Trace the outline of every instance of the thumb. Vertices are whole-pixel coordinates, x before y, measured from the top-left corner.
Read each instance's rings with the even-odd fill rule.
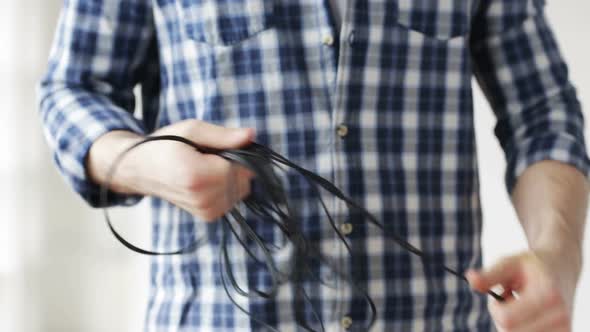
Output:
[[[471,286],[471,287],[481,292],[486,292],[494,286],[499,284],[504,286],[505,290],[511,287],[519,277],[520,266],[518,257],[514,256],[512,257],[504,258],[490,268],[483,270],[468,270],[465,276]]]
[[[196,121],[189,131],[187,138],[200,145],[212,148],[221,149],[229,149],[242,147],[253,141],[255,134],[253,128],[229,128],[216,125],[201,121]]]

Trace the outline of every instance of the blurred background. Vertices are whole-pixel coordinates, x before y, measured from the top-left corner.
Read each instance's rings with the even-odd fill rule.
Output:
[[[0,332],[141,331],[147,298],[148,260],[126,250],[112,238],[103,221],[100,211],[90,209],[67,187],[54,168],[44,140],[36,108],[35,86],[44,69],[61,4],[60,0],[0,0],[0,144],[2,153],[0,157]],[[526,248],[526,242],[504,188],[503,180],[504,158],[493,135],[494,117],[481,93],[476,91],[476,116],[485,226],[484,231],[485,263],[489,264],[502,256]],[[556,32],[583,105],[590,106],[590,44],[585,34],[590,31],[589,4],[578,0],[548,1],[547,12]],[[117,226],[135,241],[148,243],[149,233],[145,205],[117,214]],[[590,331],[588,312],[590,305],[590,264],[586,263],[579,288],[573,331]],[[586,232],[585,256],[590,257],[590,237]],[[585,134],[590,137],[588,127]]]

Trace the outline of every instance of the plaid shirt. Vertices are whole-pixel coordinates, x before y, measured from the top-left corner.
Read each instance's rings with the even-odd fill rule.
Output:
[[[584,145],[582,113],[564,63],[543,12],[543,0],[348,0],[341,28],[337,29],[327,0],[66,0],[46,75],[40,89],[40,112],[56,164],[76,191],[94,206],[98,206],[98,188],[85,174],[84,159],[93,141],[108,131],[122,129],[144,134],[177,121],[195,118],[226,126],[255,127],[258,141],[325,177],[377,216],[389,228],[440,261],[461,271],[481,264],[480,240],[481,218],[472,97],[472,75],[479,80],[497,116],[496,134],[507,156],[506,184],[511,191],[516,179],[530,164],[547,158],[571,164],[588,175],[589,164]],[[351,272],[376,303],[378,316],[374,331],[487,331],[493,329],[483,296],[471,292],[463,282],[424,263],[384,238],[382,233],[360,220],[359,215],[332,197],[327,207],[346,232],[355,255],[349,257],[328,224],[314,194],[302,179],[286,174],[288,195],[307,236],[344,271]],[[248,331],[265,329],[234,307],[223,290],[219,274],[219,226],[204,223],[165,201],[153,197],[153,248],[164,251],[186,245],[196,237],[206,236],[209,242],[193,254],[154,258],[151,267],[151,291],[146,320],[146,331]],[[312,272],[336,284],[334,289],[309,279],[305,286],[328,331],[362,330],[371,313],[363,299],[324,266],[311,263]],[[310,305],[296,302],[291,285],[283,284],[275,300],[234,297],[259,319],[283,331],[295,331],[294,306]],[[242,286],[267,286],[270,276],[247,257],[234,239],[230,244],[234,266]],[[279,241],[277,233],[251,218],[249,222],[267,241]],[[142,85],[142,114],[134,116],[134,86]],[[138,198],[118,195],[109,204],[134,203]],[[320,328],[310,309],[306,310],[308,323]],[[275,259],[288,265],[289,255],[280,252]]]

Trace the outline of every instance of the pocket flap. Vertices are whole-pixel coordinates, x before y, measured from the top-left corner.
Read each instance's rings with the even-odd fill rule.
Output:
[[[268,28],[272,25],[273,12],[273,0],[179,0],[181,3],[181,15],[186,33],[192,39],[196,41],[212,44],[223,45],[229,45],[237,43],[250,37]]]
[[[397,22],[406,28],[420,32],[427,36],[443,40],[447,40],[456,37],[468,34],[470,23],[470,7],[472,0],[397,0],[398,5]]]

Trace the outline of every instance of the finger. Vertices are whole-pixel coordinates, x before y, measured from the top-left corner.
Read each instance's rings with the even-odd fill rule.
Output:
[[[512,256],[503,259],[488,269],[482,271],[470,270],[465,275],[471,287],[481,292],[486,292],[494,286],[499,284],[503,285],[505,289],[512,288],[517,282],[520,274],[521,264],[517,256]]]
[[[489,302],[489,308],[492,315],[498,322],[502,326],[508,328],[518,327],[531,321],[543,316],[546,312],[564,309],[563,304],[557,291],[545,291],[542,286],[537,289],[529,288],[520,293],[518,300],[514,300],[500,303],[495,301]],[[549,293],[552,295],[544,295]]]
[[[187,138],[198,144],[208,147],[220,149],[228,149],[241,147],[253,141],[254,137],[254,130],[251,128],[229,128],[216,125],[202,121],[194,121],[192,127],[187,135]]]

